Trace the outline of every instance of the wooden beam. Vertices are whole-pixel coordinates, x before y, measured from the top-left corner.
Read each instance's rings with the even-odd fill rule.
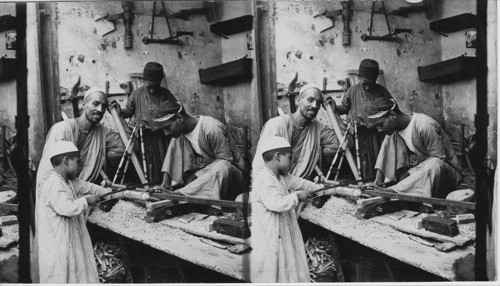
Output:
[[[380,197],[371,197],[373,198],[361,199],[356,201],[357,205],[360,206],[364,206],[372,204],[384,202],[388,200],[388,199]]]
[[[4,203],[0,203],[0,209],[12,211],[16,211],[17,213],[18,209],[18,205],[16,204]]]
[[[160,199],[164,200],[179,201],[187,202],[196,204],[209,205],[214,205],[224,207],[240,209],[243,209],[244,205],[242,202],[223,200],[209,199],[205,198],[191,197],[179,195],[174,195],[162,193],[154,193],[150,196]],[[248,210],[251,211],[251,206],[252,205],[248,204]],[[160,205],[158,201],[157,205]]]

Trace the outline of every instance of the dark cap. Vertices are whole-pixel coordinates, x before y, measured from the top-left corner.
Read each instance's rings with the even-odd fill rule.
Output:
[[[361,77],[372,81],[375,82],[379,74],[379,66],[377,61],[370,59],[365,59],[361,61],[359,68],[358,75]]]
[[[378,124],[378,123],[382,121],[389,112],[394,110],[397,106],[396,100],[386,97],[378,98],[376,100],[369,102],[367,109],[367,128],[371,128]]]
[[[159,85],[160,85],[162,80],[164,76],[163,66],[161,64],[154,62],[149,62],[145,65],[143,73],[143,79],[146,80],[150,81]]]

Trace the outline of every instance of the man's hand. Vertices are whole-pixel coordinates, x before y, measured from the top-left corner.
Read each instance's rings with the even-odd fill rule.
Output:
[[[306,191],[298,191],[294,193],[298,196],[299,201],[306,201],[311,195],[312,194]]]
[[[108,105],[110,110],[114,108],[117,110],[118,115],[121,115],[121,109],[120,105],[117,101],[113,99],[113,100],[110,101]]]
[[[97,205],[100,201],[99,197],[95,195],[87,195],[89,196],[85,196],[85,198],[87,202],[88,205],[92,206]]]

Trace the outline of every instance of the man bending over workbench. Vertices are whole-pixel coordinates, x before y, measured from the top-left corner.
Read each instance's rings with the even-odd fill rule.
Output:
[[[368,127],[375,127],[386,135],[376,162],[377,173],[374,186],[382,184],[384,180],[398,182],[387,189],[381,188],[386,191],[394,191],[398,193],[411,193],[426,197],[432,197],[445,198],[448,193],[454,191],[462,180],[462,169],[448,137],[437,121],[424,114],[418,113],[407,114],[400,111],[395,100],[388,98],[378,98],[368,106]]]
[[[169,188],[179,184],[184,186],[174,191],[173,194],[178,194],[216,199],[234,200],[245,188],[243,177],[244,167],[243,159],[239,152],[235,142],[226,129],[225,125],[219,121],[209,116],[191,116],[187,114],[183,106],[177,101],[162,102],[157,110],[152,111],[157,127],[162,129],[166,135],[173,137],[166,154],[162,170],[164,176],[162,184],[162,188]]]
[[[333,154],[337,149],[339,144],[333,129],[328,128],[316,119],[317,114],[323,102],[323,95],[320,89],[316,86],[312,84],[307,84],[300,89],[296,102],[297,106],[297,111],[292,114],[288,114],[272,118],[263,126],[252,165],[254,174],[259,173],[264,166],[260,141],[265,138],[276,136],[284,137],[290,144],[293,150],[290,173],[295,176],[307,179],[311,177],[315,167],[321,159],[322,154],[328,152]]]

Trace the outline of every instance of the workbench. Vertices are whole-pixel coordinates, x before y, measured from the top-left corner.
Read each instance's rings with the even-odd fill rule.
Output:
[[[453,270],[453,265],[456,261],[469,255],[475,253],[475,248],[469,245],[446,253],[412,240],[410,239],[410,235],[399,231],[389,226],[378,223],[371,219],[359,219],[355,217],[357,207],[356,204],[348,201],[344,198],[338,197],[331,197],[322,208],[319,209],[309,204],[305,207],[300,216],[303,219],[341,236],[345,237],[384,254],[406,263],[449,280],[453,281],[457,280],[456,274]],[[468,231],[473,233],[473,229]],[[476,224],[472,224],[474,228]]]
[[[249,254],[238,255],[232,253],[225,249],[221,249],[202,242],[199,237],[185,232],[179,229],[173,228],[161,223],[149,223],[143,220],[146,213],[146,209],[128,201],[121,200],[107,213],[97,209],[93,210],[88,220],[91,223],[133,240],[140,242],[155,249],[182,259],[203,267],[243,281],[249,281]]]

